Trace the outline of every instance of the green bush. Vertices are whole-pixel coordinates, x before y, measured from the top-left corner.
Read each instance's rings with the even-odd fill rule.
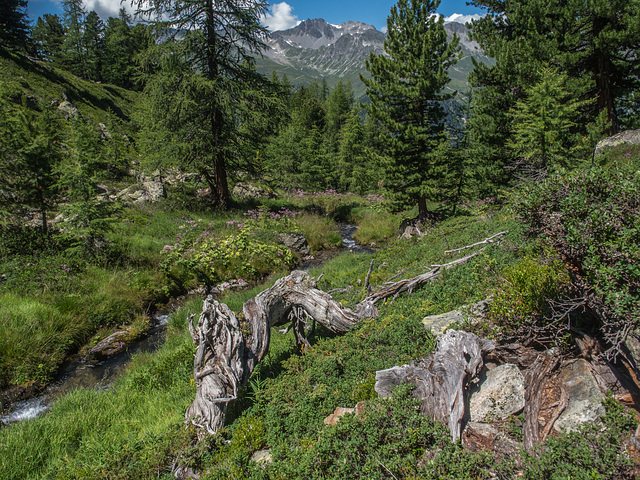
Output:
[[[640,220],[640,172],[636,164],[638,160],[630,157],[626,163],[615,162],[607,167],[594,167],[555,175],[540,183],[528,186],[518,196],[515,203],[515,211],[526,219],[533,231],[542,235],[552,244],[576,275],[575,285],[580,296],[585,297],[591,310],[598,312],[603,324],[604,333],[617,338],[616,332],[636,324],[640,314]]]
[[[495,292],[489,308],[489,316],[500,324],[508,328],[516,328],[524,323],[528,323],[547,314],[550,306],[548,302],[558,299],[562,294],[567,292],[570,281],[563,264],[556,260],[542,265],[535,257],[527,256],[516,264],[505,268],[503,272],[504,281]]]

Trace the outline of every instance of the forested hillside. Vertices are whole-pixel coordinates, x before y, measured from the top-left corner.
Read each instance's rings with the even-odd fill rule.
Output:
[[[328,41],[337,28],[317,19],[271,37],[261,22],[268,5],[262,1],[134,1],[135,18],[122,8],[117,18],[102,19],[79,0],[62,0],[64,15],[44,15],[29,25],[25,0],[3,0],[0,37],[0,479],[48,478],[463,479],[632,479],[640,475],[637,422],[640,417],[640,229],[638,90],[640,1],[474,1],[487,14],[471,24],[471,39],[460,39],[436,12],[439,0],[399,0],[390,11],[384,37],[355,21],[344,24],[343,41]],[[282,49],[313,28],[319,45],[295,44],[288,56],[312,56],[319,69],[339,76],[303,80],[262,57],[269,46]],[[474,65],[464,92],[455,72],[463,58]],[[362,58],[362,31],[379,43]],[[478,46],[484,55],[468,56],[468,45]],[[275,70],[267,77],[260,73],[267,63]]]

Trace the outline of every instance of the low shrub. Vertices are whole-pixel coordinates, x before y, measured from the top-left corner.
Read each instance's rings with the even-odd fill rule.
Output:
[[[640,172],[637,167],[637,159],[629,158],[627,162],[615,162],[607,167],[598,166],[566,173],[562,171],[542,182],[524,188],[515,201],[515,211],[528,222],[532,231],[545,237],[574,272],[574,283],[579,295],[584,297],[591,311],[598,312],[603,333],[612,343],[608,353],[615,351],[620,341],[625,340],[617,332],[627,330],[636,325],[640,314],[640,210]]]
[[[543,317],[549,313],[550,301],[559,299],[562,295],[567,293],[570,280],[563,263],[557,260],[542,264],[538,259],[531,256],[527,256],[515,264],[505,268],[503,272],[503,281],[493,294],[493,301],[489,307],[489,317],[508,330],[514,330],[526,323],[532,323],[534,319]]]

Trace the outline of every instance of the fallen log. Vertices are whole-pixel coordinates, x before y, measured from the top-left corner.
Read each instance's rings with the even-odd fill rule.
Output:
[[[227,405],[237,398],[239,390],[246,384],[254,368],[266,356],[269,346],[272,327],[292,324],[298,344],[310,346],[304,335],[304,324],[310,319],[321,324],[330,331],[343,334],[365,318],[378,317],[377,302],[393,296],[394,299],[403,292],[409,293],[438,277],[446,269],[467,261],[485,250],[481,250],[446,264],[436,266],[430,271],[416,277],[395,282],[367,295],[364,300],[351,309],[334,300],[329,294],[317,288],[317,283],[306,272],[296,271],[280,279],[271,287],[243,304],[243,318],[239,320],[227,306],[216,301],[210,295],[205,301],[198,322],[194,324],[192,315],[189,320],[190,333],[197,348],[194,360],[193,377],[197,387],[195,400],[185,413],[185,422],[194,424],[200,428],[199,435],[214,434],[223,426]]]

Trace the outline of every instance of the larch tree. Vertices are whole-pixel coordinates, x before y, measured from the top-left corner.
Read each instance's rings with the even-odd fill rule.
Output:
[[[146,90],[150,97],[146,119],[155,121],[157,127],[165,131],[164,139],[179,141],[178,155],[198,170],[210,187],[214,203],[221,208],[229,208],[231,200],[228,184],[228,162],[237,152],[236,144],[239,120],[237,102],[242,101],[244,88],[260,81],[252,66],[254,55],[263,49],[266,30],[259,22],[268,5],[264,0],[150,0],[133,0],[139,16],[147,17],[163,30],[166,41],[156,49],[156,54],[150,53],[145,61],[145,69],[150,75]]]
[[[35,26],[32,31],[32,39],[34,42],[35,54],[40,58],[55,61],[59,60],[59,57],[64,41],[65,32],[64,27],[58,15],[46,14],[38,18]]]
[[[62,65],[67,69],[76,75],[86,78],[86,59],[84,41],[84,24],[87,12],[83,4],[82,0],[62,0],[64,15],[65,36],[61,54]]]
[[[440,191],[439,180],[441,176],[441,156],[436,153],[440,145],[447,141],[444,131],[444,112],[442,103],[451,96],[442,92],[449,81],[448,70],[459,58],[459,38],[455,37],[448,43],[443,18],[434,14],[440,0],[400,0],[392,9],[387,21],[387,37],[384,44],[385,54],[377,55],[372,53],[365,64],[372,78],[360,77],[367,87],[367,94],[371,101],[368,111],[389,130],[384,184],[400,202],[418,204],[420,216],[427,212],[427,200],[436,200]]]

